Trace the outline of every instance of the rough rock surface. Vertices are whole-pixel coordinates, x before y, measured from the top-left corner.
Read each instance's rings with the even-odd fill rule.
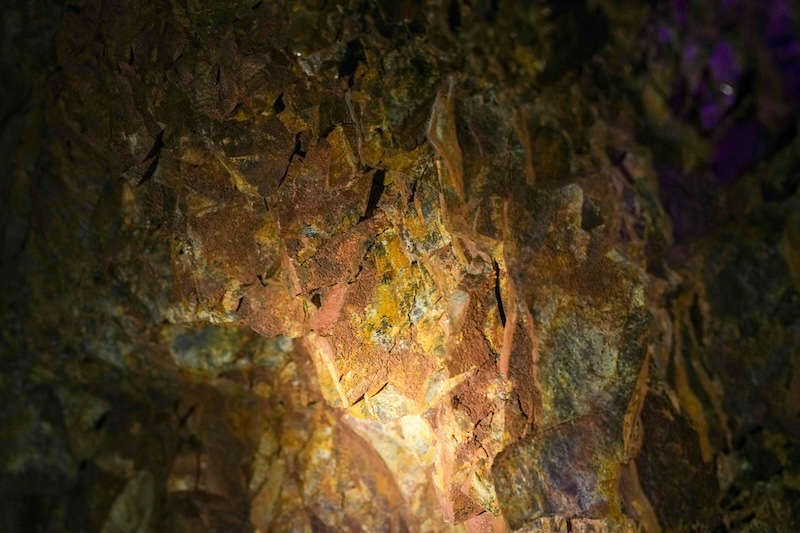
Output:
[[[603,2],[535,3],[469,0],[414,2],[234,1],[56,2],[17,2],[5,11],[2,162],[10,171],[3,182],[0,416],[0,529],[7,531],[723,531],[796,531],[800,526],[800,141],[795,138],[798,83],[792,86],[791,5],[768,1],[720,42],[704,28],[715,16],[694,3],[649,7]],[[750,43],[763,27],[779,37]],[[720,97],[706,83],[726,83]]]

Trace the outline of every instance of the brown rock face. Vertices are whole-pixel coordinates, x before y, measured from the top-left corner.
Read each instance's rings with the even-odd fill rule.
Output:
[[[756,531],[800,528],[800,394],[800,229],[797,188],[774,185],[774,177],[800,169],[796,139],[777,144],[762,165],[734,184],[721,187],[707,214],[717,225],[685,238],[658,170],[671,149],[693,173],[712,166],[685,118],[671,118],[657,88],[672,73],[632,20],[660,20],[659,10],[601,2],[572,4],[472,1],[338,2],[80,2],[63,6],[18,1],[4,17],[10,32],[2,59],[16,80],[3,113],[4,204],[0,438],[0,531],[370,531]]]

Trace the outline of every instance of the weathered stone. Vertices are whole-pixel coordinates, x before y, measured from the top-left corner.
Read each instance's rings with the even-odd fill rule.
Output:
[[[699,2],[677,2],[671,9],[649,4],[405,0],[391,2],[239,1],[109,3],[90,0],[65,4],[14,1],[4,13],[2,131],[0,158],[9,175],[0,185],[2,234],[0,368],[0,529],[11,531],[632,531],[798,530],[800,491],[800,224],[798,216],[797,42],[790,22],[793,8],[781,0],[725,2],[713,10]]]

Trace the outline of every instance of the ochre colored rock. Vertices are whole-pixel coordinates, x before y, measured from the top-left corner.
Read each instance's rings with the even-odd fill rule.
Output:
[[[56,2],[33,0],[8,7],[2,64],[14,73],[4,94],[0,159],[4,163],[0,367],[0,531],[523,532],[797,531],[800,527],[800,209],[797,181],[800,149],[789,99],[776,81],[795,50],[784,33],[737,55],[732,49],[779,25],[776,2],[739,18],[771,18],[770,28],[736,26],[728,18],[670,26],[660,7],[609,2],[347,1]],[[741,69],[758,89],[725,102]],[[700,51],[716,23],[731,30],[716,49]],[[727,158],[721,148],[741,137],[751,143]],[[701,25],[688,59],[676,50]],[[763,95],[783,91],[786,101],[773,107]],[[691,1],[693,17],[712,17]],[[712,118],[728,129],[707,129]]]

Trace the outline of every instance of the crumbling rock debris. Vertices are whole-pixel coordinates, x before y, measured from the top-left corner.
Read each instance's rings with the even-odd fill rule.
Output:
[[[696,117],[677,95],[667,102],[662,88],[699,80],[700,48],[676,70],[650,32],[671,40],[696,30],[679,1],[670,15],[653,6],[620,6],[613,2],[501,2],[480,0],[368,2],[267,1],[110,3],[91,0],[62,4],[37,0],[13,3],[5,13],[3,64],[11,79],[3,109],[3,244],[0,357],[0,528],[4,531],[466,531],[793,531],[800,527],[800,258],[799,142],[788,129],[791,98],[770,110],[776,135],[760,167],[743,158],[714,179],[720,156],[703,136],[730,123],[731,99]],[[786,46],[779,67],[759,64],[760,95],[774,96],[777,72],[789,72]],[[710,75],[738,88],[740,68],[716,66]],[[709,52],[711,63],[740,61],[728,43]],[[691,94],[707,107],[718,102],[699,84]],[[769,8],[769,31],[791,36]],[[712,138],[724,149],[739,129]]]

